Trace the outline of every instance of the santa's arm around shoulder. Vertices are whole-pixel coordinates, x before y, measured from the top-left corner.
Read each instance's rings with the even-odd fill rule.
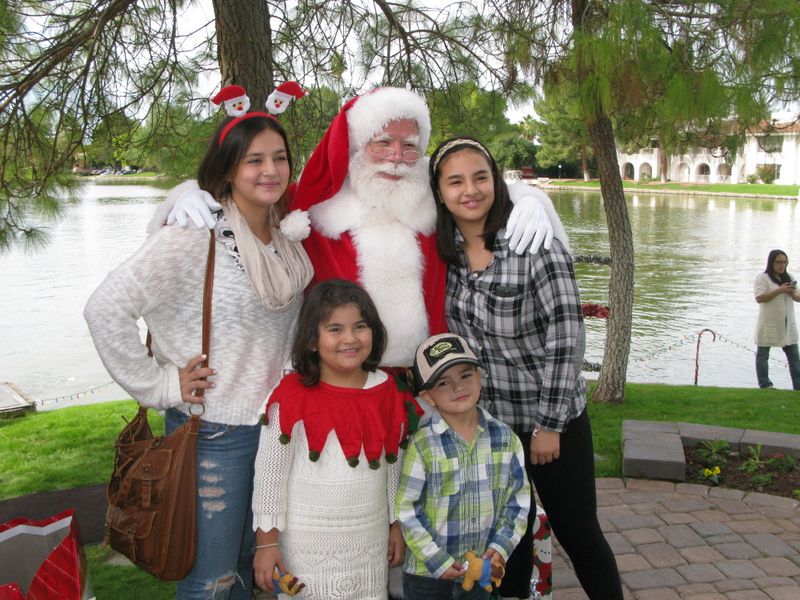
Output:
[[[212,213],[221,210],[221,206],[210,193],[200,189],[196,180],[187,180],[169,191],[164,201],[159,205],[148,226],[148,234],[152,234],[162,226],[176,224],[182,227],[213,228],[216,221]]]
[[[521,182],[513,182],[508,184],[509,195],[514,207],[508,221],[506,229],[506,237],[509,241],[509,248],[518,254],[522,254],[527,249],[533,254],[542,246],[546,249],[550,249],[553,237],[559,239],[569,251],[569,244],[567,234],[550,198],[545,192],[538,188]]]

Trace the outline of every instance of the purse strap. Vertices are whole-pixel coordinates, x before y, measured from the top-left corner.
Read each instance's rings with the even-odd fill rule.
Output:
[[[209,243],[207,261],[204,282],[202,317],[202,333],[201,352],[207,357],[201,364],[202,367],[208,367],[210,358],[210,338],[211,306],[213,287],[215,260],[215,232],[211,228]],[[151,349],[152,337],[150,331],[148,330],[146,341],[146,345],[148,349],[148,356],[153,357],[152,347]],[[197,395],[201,397],[204,395],[204,389],[197,389]]]
[[[201,364],[202,367],[208,367],[210,358],[210,335],[211,313],[211,306],[213,287],[215,260],[215,233],[213,229],[210,232],[210,237],[207,262],[205,274],[202,315],[202,353],[207,357]],[[204,388],[197,389],[197,395],[201,397],[204,395]]]

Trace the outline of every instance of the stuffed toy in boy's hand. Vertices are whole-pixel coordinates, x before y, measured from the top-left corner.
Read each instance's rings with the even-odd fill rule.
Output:
[[[276,566],[273,572],[273,581],[275,585],[276,592],[285,594],[289,596],[296,596],[305,586],[305,584],[298,582],[300,581],[289,572],[281,574]]]
[[[500,561],[501,560],[496,554],[490,562],[490,560],[478,558],[472,551],[468,551],[465,555],[464,567],[465,571],[462,587],[465,591],[469,591],[473,588],[475,581],[487,591],[492,591],[492,583],[499,586],[504,575],[505,570]]]

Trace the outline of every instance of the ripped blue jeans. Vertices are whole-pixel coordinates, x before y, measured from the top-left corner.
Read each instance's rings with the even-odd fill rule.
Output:
[[[178,584],[177,599],[182,600],[250,600],[252,595],[255,536],[252,526],[252,514],[251,503],[254,463],[259,441],[260,425],[233,426],[202,421],[198,436],[197,453],[197,558],[192,572]],[[166,433],[171,433],[189,418],[176,408],[166,411],[165,424]]]

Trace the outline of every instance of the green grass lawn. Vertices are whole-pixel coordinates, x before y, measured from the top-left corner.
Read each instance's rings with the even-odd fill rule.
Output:
[[[41,491],[70,488],[106,482],[110,474],[114,454],[113,443],[124,424],[121,416],[133,418],[137,404],[129,400],[70,408],[0,420],[0,499]],[[686,422],[800,434],[800,393],[787,390],[627,384],[625,402],[620,405],[589,403],[595,451],[598,456],[597,477],[621,477],[621,423],[626,419]],[[86,548],[93,588],[98,598],[116,598],[157,600],[175,597],[175,584],[159,581],[132,566],[116,566],[106,562],[110,552],[106,547],[90,546]],[[163,419],[151,410],[150,417],[154,433],[163,432]]]
[[[660,183],[656,182],[646,183],[631,181],[623,181],[623,189],[628,190],[667,190],[720,193],[734,195],[753,194],[797,197],[800,186],[796,185],[756,184],[699,184],[677,183]],[[592,180],[587,182],[582,180],[551,180],[549,185],[554,186],[585,187],[591,189],[600,189],[600,180]]]
[[[90,485],[105,482],[110,474],[114,454],[113,443],[124,423],[121,417],[133,418],[137,404],[129,400],[69,408],[0,420],[0,500],[30,493]],[[789,390],[627,384],[625,402],[620,405],[607,405],[590,402],[589,409],[594,435],[595,450],[603,459],[598,465],[598,476],[621,476],[620,449],[621,422],[625,419],[678,421],[800,434],[800,394]],[[163,431],[163,419],[154,411],[150,411],[151,425],[156,433]]]
[[[132,600],[167,600],[175,598],[177,584],[173,582],[165,582],[157,579],[132,565],[119,565],[106,562],[109,558],[115,554],[110,548],[93,545],[85,548],[89,570],[90,581],[96,598],[101,599]]]
[[[133,418],[138,408],[134,401],[129,400],[67,408],[49,412],[31,413],[21,417],[0,420],[0,500],[39,491],[48,491],[97,484],[105,481],[110,477],[114,455],[114,441],[125,424],[121,417]],[[156,411],[150,411],[150,421],[154,431],[163,432],[163,419]]]

